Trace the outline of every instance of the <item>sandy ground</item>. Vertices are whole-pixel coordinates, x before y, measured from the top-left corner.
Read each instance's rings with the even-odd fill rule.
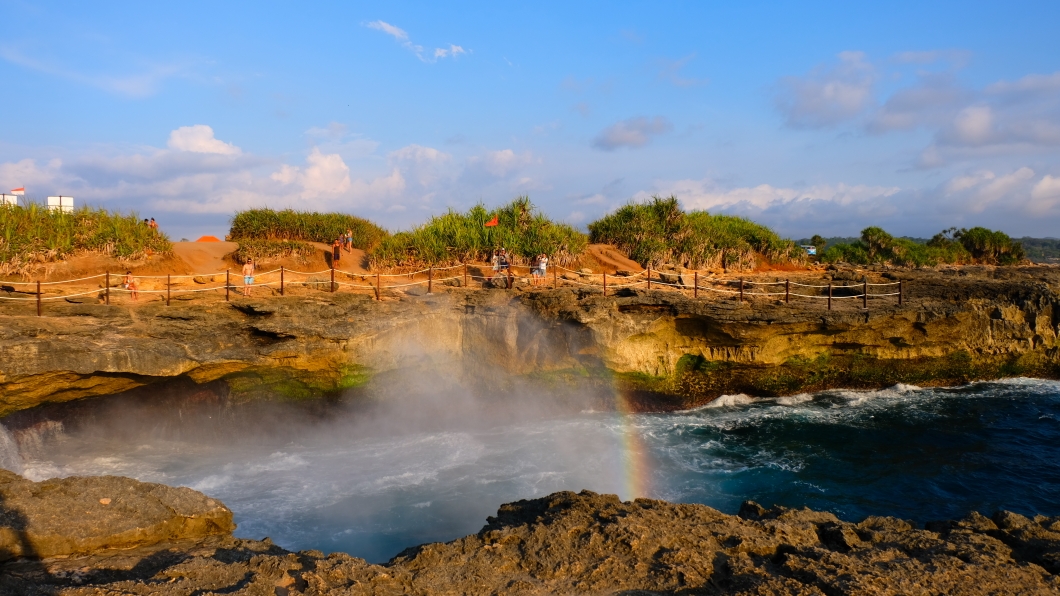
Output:
[[[636,272],[643,270],[643,267],[638,263],[632,260],[621,250],[611,245],[605,244],[590,244],[587,248],[587,253],[597,261],[599,267],[591,267],[595,272],[613,274],[620,270],[624,270]]]
[[[214,273],[223,271],[232,267],[232,262],[224,259],[225,256],[237,250],[239,245],[234,242],[173,242],[174,255],[182,261],[192,273]]]

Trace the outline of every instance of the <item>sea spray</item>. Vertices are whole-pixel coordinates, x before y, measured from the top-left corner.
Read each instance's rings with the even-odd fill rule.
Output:
[[[24,468],[23,460],[19,449],[18,444],[13,435],[3,424],[0,424],[0,468],[8,470],[19,474],[23,474]]]

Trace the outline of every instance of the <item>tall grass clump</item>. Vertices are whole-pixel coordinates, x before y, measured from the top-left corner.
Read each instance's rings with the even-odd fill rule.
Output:
[[[712,215],[704,211],[683,212],[676,197],[663,198],[654,195],[651,201],[643,203],[632,202],[588,225],[592,242],[612,244],[628,253],[631,259],[643,265],[657,266],[667,263],[694,268],[710,268],[721,267],[742,270],[755,268],[761,258],[773,263],[805,261],[804,252],[790,240],[784,240],[769,228],[740,217],[725,215]]]
[[[863,229],[860,239],[852,243],[842,243],[831,246],[821,256],[821,261],[831,263],[842,262],[865,265],[876,263],[913,267],[932,266],[943,264],[965,264],[974,263],[1000,265],[1018,264],[1025,259],[1025,253],[1021,244],[1013,240],[1002,232],[979,227],[968,229],[951,228],[937,234],[925,244],[906,238],[896,238],[880,228],[874,226]]]
[[[270,259],[280,259],[290,257],[297,259],[301,263],[307,263],[309,256],[314,254],[316,249],[307,242],[295,240],[268,240],[248,238],[239,239],[239,246],[233,256],[238,263],[245,263],[251,259],[259,262]]]
[[[509,252],[515,264],[524,264],[538,254],[548,254],[553,263],[569,265],[584,251],[587,241],[585,235],[571,226],[552,221],[533,206],[528,197],[523,196],[504,206],[490,211],[481,203],[462,213],[450,210],[409,231],[396,233],[382,241],[368,256],[371,268],[420,267],[428,265],[443,266],[464,262],[489,260],[495,249],[504,248]],[[496,216],[499,224],[491,227],[484,226]]]
[[[31,204],[27,206],[0,206],[0,274],[25,274],[37,264],[66,258],[80,253],[91,251],[128,260],[143,258],[151,253],[168,254],[172,252],[172,245],[166,235],[144,224],[136,213],[125,214],[82,206],[69,213],[49,210],[41,205]]]
[[[387,236],[386,231],[370,221],[351,215],[339,213],[325,213],[296,211],[289,209],[278,211],[266,208],[248,210],[237,212],[232,221],[229,236],[234,241],[245,239],[302,241],[331,243],[349,229],[353,233],[353,247],[365,250],[371,249]]]

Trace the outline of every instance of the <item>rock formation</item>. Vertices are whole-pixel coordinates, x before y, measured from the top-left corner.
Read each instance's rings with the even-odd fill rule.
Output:
[[[829,513],[744,504],[738,515],[727,515],[708,507],[643,499],[622,503],[613,495],[565,492],[504,505],[477,534],[446,543],[427,544],[405,550],[385,565],[374,565],[341,553],[289,552],[268,541],[240,540],[216,531],[232,529],[226,508],[188,489],[169,489],[122,479],[72,479],[33,484],[6,476],[0,490],[5,505],[4,533],[20,515],[26,536],[49,535],[53,544],[100,546],[86,555],[47,559],[32,557],[0,564],[0,592],[6,594],[119,595],[254,594],[311,595],[410,594],[806,594],[851,595],[944,594],[1057,594],[1060,588],[1060,518],[1029,518],[1003,511],[990,518],[974,513],[962,520],[929,523],[924,530],[900,519],[871,517],[859,523],[844,522]],[[165,527],[165,512],[122,522],[112,513],[123,499],[175,504],[169,515],[186,520],[214,520],[219,523],[183,523],[184,532],[140,532],[166,541],[111,541],[134,526]],[[35,500],[7,498],[18,492],[35,494]],[[64,546],[51,554],[89,552]],[[96,498],[101,494],[114,495],[106,506]]]
[[[643,410],[691,407],[727,393],[778,395],[836,387],[879,387],[901,382],[930,385],[1018,375],[1058,377],[1059,268],[1035,267],[1022,270],[985,268],[936,272],[905,272],[904,302],[900,307],[894,297],[870,301],[866,311],[859,300],[837,298],[830,312],[822,299],[799,299],[787,304],[775,297],[694,299],[673,291],[626,290],[604,297],[598,289],[484,291],[445,287],[423,296],[392,294],[377,302],[371,296],[327,293],[224,302],[220,297],[154,302],[134,307],[93,304],[50,304],[44,318],[23,310],[0,310],[0,416],[39,404],[110,394],[174,378],[218,384],[235,397],[312,398],[364,385],[374,376],[410,366],[476,367],[513,374],[590,379],[613,386]]]

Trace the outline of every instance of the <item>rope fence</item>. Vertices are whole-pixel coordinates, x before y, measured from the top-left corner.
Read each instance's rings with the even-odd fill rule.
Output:
[[[693,298],[700,298],[700,292],[737,298],[739,302],[761,298],[776,298],[782,296],[785,305],[795,298],[827,301],[827,309],[832,310],[834,300],[861,299],[863,309],[868,309],[868,300],[896,297],[898,306],[903,302],[903,281],[871,283],[866,280],[856,284],[807,284],[791,281],[755,281],[740,279],[716,279],[709,275],[701,276],[699,271],[660,271],[649,268],[636,272],[624,272],[620,275],[573,270],[553,265],[550,280],[544,271],[525,266],[501,266],[458,264],[445,267],[433,267],[405,273],[359,273],[333,268],[312,272],[305,272],[283,267],[250,275],[250,283],[233,283],[231,270],[202,274],[132,276],[133,284],[129,285],[125,276],[115,275],[119,283],[113,284],[110,272],[69,280],[42,282],[0,282],[0,301],[36,302],[38,317],[43,315],[43,302],[95,295],[109,306],[112,292],[137,300],[140,294],[163,295],[167,307],[174,296],[208,292],[223,293],[228,302],[234,289],[249,297],[255,288],[268,288],[284,297],[288,288],[301,288],[334,292],[347,288],[353,291],[369,291],[380,301],[384,292],[426,285],[426,293],[432,293],[436,283],[469,288],[474,281],[480,288],[495,287],[513,288],[519,283],[542,288],[567,286],[600,288],[605,297],[612,291],[636,287],[692,293]],[[101,287],[75,293],[44,296],[42,286],[80,283],[100,279],[104,280]],[[151,288],[139,288],[139,280],[160,280]],[[183,287],[188,279],[207,287],[195,288]],[[394,284],[390,278],[404,278],[412,281]],[[518,268],[528,270],[525,275],[514,272]],[[894,291],[874,291],[869,288],[890,289]],[[216,280],[222,275],[224,280],[220,286]],[[31,286],[21,291],[14,286]],[[336,275],[346,276],[346,280],[336,279]],[[425,274],[427,279],[414,279]]]

